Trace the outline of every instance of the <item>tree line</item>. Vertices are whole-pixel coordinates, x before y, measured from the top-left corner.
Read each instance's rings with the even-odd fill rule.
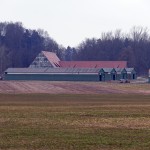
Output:
[[[120,60],[124,60],[128,62],[128,67],[134,67],[138,73],[138,74],[142,75],[146,75],[150,66],[150,36],[147,28],[139,27],[133,27],[130,32],[125,34],[121,30],[117,30],[113,32],[102,33],[101,38],[96,38],[86,39],[80,43],[77,47],[69,47],[65,48],[57,43],[57,42],[50,37],[46,31],[40,29],[38,30],[33,30],[25,28],[22,23],[18,22],[15,23],[11,22],[2,22],[0,25],[0,74],[5,70],[10,67],[28,67],[33,60],[39,52],[43,50],[55,52],[59,57],[60,59],[69,61],[74,60],[85,60],[90,61],[95,60],[102,60],[106,61],[110,60],[113,61]]]
[[[89,61],[93,60],[114,61],[119,61],[123,60],[128,62],[128,67],[134,67],[139,75],[147,75],[150,67],[150,36],[147,28],[139,27],[133,27],[129,33],[122,33],[121,30],[117,30],[113,32],[102,33],[101,37],[96,39],[97,38],[87,39],[81,43],[78,47],[74,48],[68,47],[66,51],[70,54],[70,60],[84,60]]]

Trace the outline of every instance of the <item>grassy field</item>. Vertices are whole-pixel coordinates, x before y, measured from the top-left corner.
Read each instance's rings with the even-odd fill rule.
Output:
[[[0,149],[19,150],[29,150],[33,149],[38,150],[105,150],[150,150],[150,96],[146,95],[118,95],[112,94],[106,95],[59,95],[37,94],[17,94],[19,95],[0,94]]]

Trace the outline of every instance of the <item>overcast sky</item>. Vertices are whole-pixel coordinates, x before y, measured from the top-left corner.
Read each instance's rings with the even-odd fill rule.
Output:
[[[60,44],[64,46],[76,46],[84,40],[85,38],[100,37],[102,32],[113,31],[117,29],[121,29],[124,31],[128,31],[134,26],[141,26],[150,28],[150,0],[0,0],[0,22],[7,21],[11,21],[15,22],[18,21],[23,23],[24,27],[32,29],[38,29],[40,28],[46,30],[53,39]]]

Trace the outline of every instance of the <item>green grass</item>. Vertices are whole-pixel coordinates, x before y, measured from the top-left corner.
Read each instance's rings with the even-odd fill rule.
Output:
[[[109,150],[117,150],[121,149],[126,150],[149,150],[150,146],[150,96],[146,95],[114,95],[116,94],[108,95],[59,95],[37,94],[24,94],[12,95],[0,94],[0,149],[19,150],[35,149],[38,150],[96,150],[100,149]]]

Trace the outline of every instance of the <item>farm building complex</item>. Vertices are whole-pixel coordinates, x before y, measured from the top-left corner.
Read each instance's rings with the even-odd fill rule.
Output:
[[[112,80],[129,79],[136,79],[137,76],[135,71],[134,68],[127,68],[127,62],[125,61],[62,61],[58,58],[56,54],[52,52],[42,51],[33,61],[29,67],[27,68],[8,68],[5,72],[5,80],[38,80],[59,81],[108,81]]]

